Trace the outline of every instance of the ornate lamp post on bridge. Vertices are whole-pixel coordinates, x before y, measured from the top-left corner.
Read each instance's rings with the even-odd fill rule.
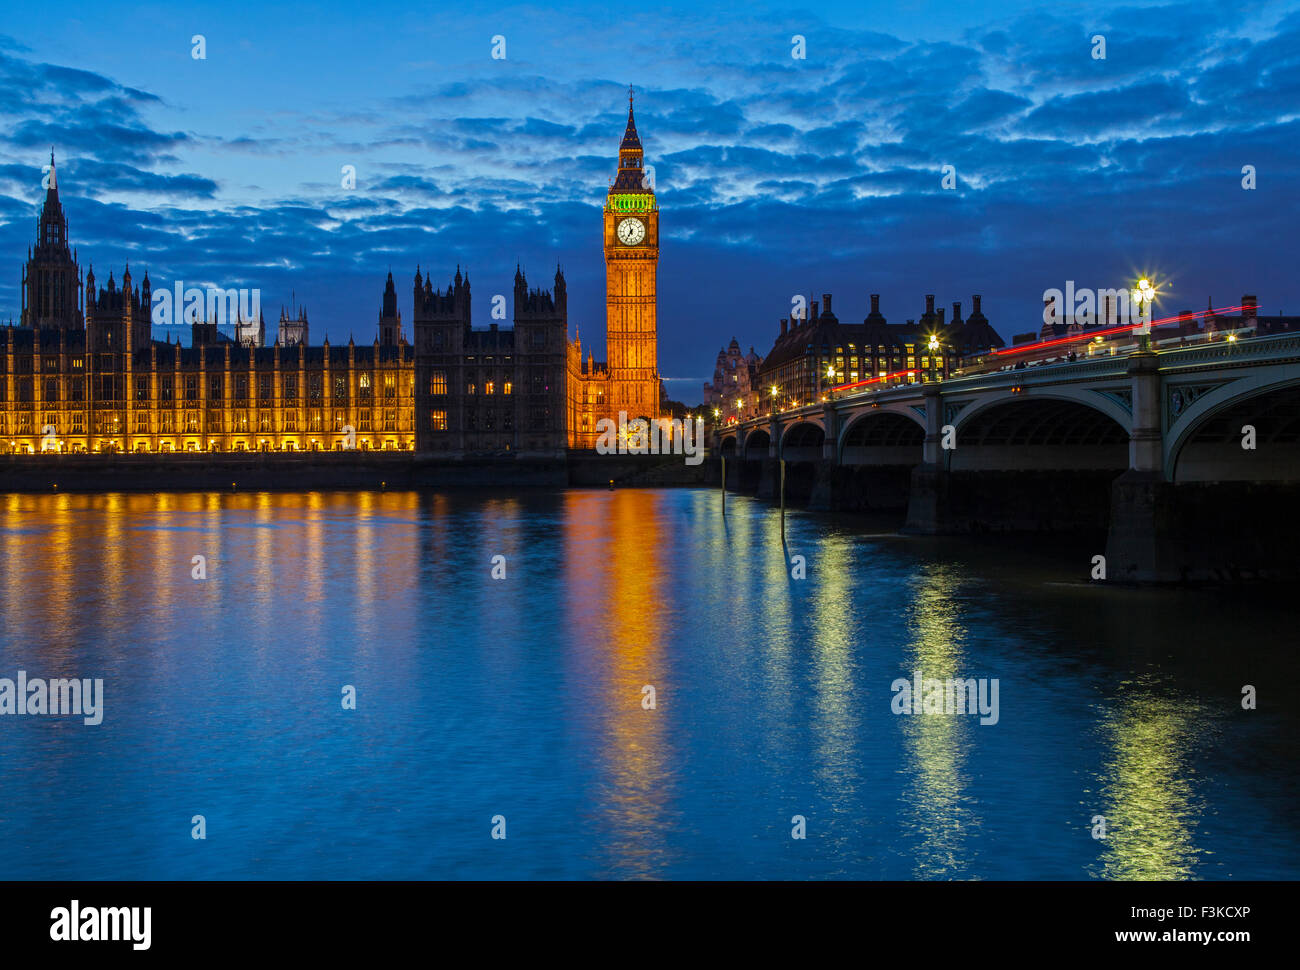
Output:
[[[1151,315],[1153,301],[1156,295],[1156,289],[1149,279],[1143,278],[1137,282],[1137,286],[1133,293],[1133,300],[1138,304],[1139,312],[1139,319],[1144,322],[1137,329],[1139,340],[1139,350],[1144,352],[1151,350]]]

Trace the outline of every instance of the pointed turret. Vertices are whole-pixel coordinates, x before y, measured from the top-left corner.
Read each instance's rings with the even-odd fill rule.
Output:
[[[629,107],[627,125],[619,149],[618,171],[611,188],[611,192],[627,193],[632,192],[653,194],[653,188],[647,185],[643,168],[643,149],[635,123],[632,100],[632,89],[629,87]]]
[[[36,244],[29,252],[22,279],[22,325],[36,329],[80,329],[83,323],[80,276],[74,252],[69,248],[67,222],[59,199],[54,152],[51,148],[50,166],[45,198],[39,213]]]
[[[396,345],[399,341],[401,336],[401,317],[397,304],[397,296],[391,269],[388,273],[382,301],[379,323],[379,337],[384,346]],[[416,295],[416,308],[419,309],[419,277],[417,272]]]

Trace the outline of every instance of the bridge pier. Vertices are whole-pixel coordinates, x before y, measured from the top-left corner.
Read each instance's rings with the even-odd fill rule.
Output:
[[[822,446],[822,460],[816,465],[815,476],[807,507],[816,510],[835,510],[839,508],[836,469],[838,465],[838,449],[840,430],[840,420],[833,402],[827,401],[823,407],[824,436]]]
[[[808,501],[808,508],[813,510],[834,511],[840,508],[839,484],[837,480],[837,464],[832,460],[824,460],[816,464],[815,478]]]
[[[1185,578],[1176,551],[1175,521],[1171,516],[1175,509],[1174,486],[1165,481],[1162,474],[1129,469],[1113,483],[1111,491],[1110,523],[1106,547],[1106,581],[1125,583],[1151,583],[1176,582]]]
[[[950,513],[949,474],[941,465],[927,462],[917,466],[912,470],[905,523],[901,531],[908,534],[927,535],[938,535],[953,531]]]
[[[951,531],[950,514],[949,475],[943,461],[943,451],[941,447],[942,412],[942,399],[939,385],[932,383],[923,386],[922,395],[925,408],[925,434],[922,464],[912,470],[906,520],[902,531],[913,534],[935,535]]]
[[[765,499],[776,499],[779,485],[779,459],[769,457],[763,460],[755,497]]]
[[[1132,424],[1129,446],[1129,469],[1114,482],[1111,489],[1110,520],[1106,549],[1107,581],[1127,583],[1153,583],[1177,581],[1183,576],[1174,549],[1171,513],[1174,507],[1173,486],[1165,480],[1163,465],[1163,435],[1160,410],[1162,381],[1156,352],[1146,351],[1133,354],[1127,371],[1132,383]]]

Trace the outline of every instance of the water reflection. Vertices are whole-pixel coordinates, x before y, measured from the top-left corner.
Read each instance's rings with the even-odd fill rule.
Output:
[[[1295,694],[1272,691],[1267,716],[1226,717],[1223,685],[1294,680],[1290,605],[1263,600],[1222,616],[1161,593],[1144,594],[1135,620],[1132,594],[1046,582],[1078,571],[1073,554],[1051,575],[1049,547],[1029,570],[987,544],[954,558],[954,543],[872,538],[840,522],[793,513],[783,542],[775,509],[735,498],[723,520],[715,491],[594,491],[509,496],[395,492],[0,495],[0,675],[105,676],[106,722],[95,729],[25,717],[0,719],[0,869],[18,878],[825,878],[1295,878]],[[1014,717],[981,727],[978,715],[892,715],[888,684],[917,670],[927,679],[1017,677]],[[229,854],[177,852],[158,819],[192,817],[198,804],[240,838]],[[487,839],[483,822],[500,809],[511,821],[509,851]],[[1108,839],[1093,842],[1080,825],[1096,813],[1107,817]],[[339,685],[359,685],[358,710],[340,711]],[[807,815],[808,839],[790,839],[792,814]],[[208,580],[191,580],[192,556],[208,556]],[[492,580],[490,558],[506,555],[508,579]],[[642,685],[656,687],[658,710],[642,710]],[[806,579],[790,577],[792,555],[806,556]]]
[[[972,853],[969,844],[980,821],[967,790],[969,775],[967,757],[979,719],[967,715],[919,713],[921,698],[912,697],[913,715],[899,715],[905,740],[906,768],[911,777],[903,795],[909,840],[915,840],[913,877],[926,879],[966,877],[971,871]],[[958,597],[960,578],[951,566],[935,565],[920,571],[908,620],[910,643],[900,677],[911,678],[917,670],[925,680],[976,677],[985,675],[965,668],[967,661],[963,648],[965,634]]]
[[[1212,729],[1216,713],[1201,702],[1151,678],[1120,685],[1123,694],[1103,711],[1099,734],[1107,756],[1099,776],[1100,807],[1096,813],[1105,817],[1106,837],[1098,842],[1101,857],[1091,872],[1103,878],[1121,880],[1160,880],[1193,878],[1202,849],[1198,845],[1198,828],[1203,810],[1198,801],[1194,773],[1190,766],[1193,753]]]
[[[852,607],[852,544],[832,538],[821,547],[813,567],[819,572],[818,590],[812,605],[811,684],[814,695],[810,727],[815,745],[813,768],[817,791],[831,813],[826,829],[829,838],[836,840],[836,852],[850,853],[855,849],[851,824],[840,825],[835,822],[850,822],[859,785],[863,755],[860,749],[859,700],[854,661],[859,635],[856,614]]]

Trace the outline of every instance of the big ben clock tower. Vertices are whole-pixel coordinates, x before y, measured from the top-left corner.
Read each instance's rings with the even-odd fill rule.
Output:
[[[657,306],[656,283],[659,248],[659,213],[654,191],[644,172],[642,146],[635,126],[630,88],[627,126],[619,150],[618,170],[609,190],[603,212],[604,250],[607,272],[607,345],[609,380],[609,410],[615,419],[622,409],[630,420],[638,417],[655,418],[659,416],[659,375],[657,369]]]

